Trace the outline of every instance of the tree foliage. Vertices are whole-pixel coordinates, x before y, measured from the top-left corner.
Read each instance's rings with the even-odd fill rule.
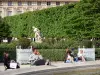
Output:
[[[4,21],[0,16],[0,39],[2,39],[6,37],[9,37],[10,33],[9,26],[8,24],[4,22]]]
[[[41,29],[41,31],[44,37],[54,37],[63,38],[61,37],[69,38],[73,38],[79,40],[77,39],[90,38],[96,38],[100,37],[100,6],[100,1],[98,0],[83,0],[79,2],[78,3],[70,4],[63,6],[55,7],[42,10],[38,11],[29,12],[19,15],[17,15],[9,17],[4,18],[5,22],[7,22],[9,25],[12,32],[11,35],[15,37],[19,37],[24,36],[22,35],[29,37],[33,37],[34,35],[32,34],[34,34],[32,30],[32,26],[34,26]]]

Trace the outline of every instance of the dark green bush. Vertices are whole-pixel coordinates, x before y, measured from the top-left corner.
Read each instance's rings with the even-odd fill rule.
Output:
[[[91,48],[93,48],[93,42],[89,40],[82,40],[84,41],[80,41],[80,47]]]
[[[95,42],[95,47],[98,48],[100,48],[100,40],[95,40],[94,44]]]
[[[41,56],[42,54],[45,59],[50,59],[52,61],[64,61],[65,53],[66,50],[64,49],[38,49],[41,54]],[[16,60],[16,49],[14,48],[0,48],[0,61],[3,61],[3,54],[5,51],[9,53],[11,58],[12,59]],[[95,53],[96,59],[100,59],[100,48],[96,48]],[[77,54],[78,50],[76,50],[78,49],[74,50],[74,53]]]
[[[32,46],[37,48],[40,49],[60,49],[73,48],[78,48],[79,43],[77,43],[79,42],[71,39],[64,38],[63,40],[63,38],[59,39],[51,38],[48,39],[47,37],[46,39],[44,39],[42,43],[36,43],[32,42],[31,44]]]
[[[30,41],[29,39],[25,38],[19,38],[18,43],[19,47],[20,45],[22,49],[28,48],[29,47],[31,42]]]
[[[65,49],[39,49],[40,53],[42,54],[45,59],[50,59],[52,61],[64,61],[65,51]]]
[[[42,54],[45,59],[50,59],[52,61],[64,61],[64,60],[66,49],[39,49],[40,53]],[[95,51],[95,59],[100,59],[100,48],[96,48]],[[78,51],[76,48],[74,51],[74,52],[77,56]]]
[[[0,44],[0,48],[11,48],[9,49],[13,48],[17,48],[16,47],[18,43],[17,41],[13,41],[9,43],[2,43]]]
[[[0,47],[0,62],[3,62],[3,54],[4,52],[8,52],[10,56],[11,59],[16,60],[16,48],[11,48],[7,47],[3,48],[5,47]]]
[[[13,41],[8,44],[8,48],[16,48],[17,44],[18,46],[18,41]]]
[[[95,55],[96,59],[100,59],[100,48],[96,48],[95,53]]]

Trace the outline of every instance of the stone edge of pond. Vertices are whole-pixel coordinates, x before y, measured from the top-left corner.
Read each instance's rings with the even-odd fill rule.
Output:
[[[53,75],[55,73],[59,73],[71,71],[80,70],[88,69],[99,68],[100,66],[100,65],[89,65],[87,66],[82,66],[68,67],[60,68],[50,69],[37,71],[27,72],[28,73],[16,74],[19,75]]]

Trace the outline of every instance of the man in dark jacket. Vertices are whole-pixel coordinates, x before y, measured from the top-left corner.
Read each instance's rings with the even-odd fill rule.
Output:
[[[10,58],[8,53],[4,52],[4,57],[3,58],[5,69],[5,70],[10,69]]]

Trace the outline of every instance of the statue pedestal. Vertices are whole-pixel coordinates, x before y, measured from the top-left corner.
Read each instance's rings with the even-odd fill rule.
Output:
[[[34,42],[38,43],[42,43],[42,40],[37,40]]]

